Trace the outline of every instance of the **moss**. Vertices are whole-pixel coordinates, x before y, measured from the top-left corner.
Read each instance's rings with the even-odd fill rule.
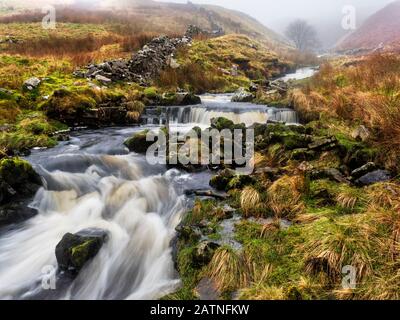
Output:
[[[97,239],[90,239],[92,240],[88,240],[81,244],[72,248],[71,251],[71,261],[73,264],[78,270],[82,268],[85,263],[87,262],[88,258],[91,254],[93,246],[97,246]]]
[[[147,141],[147,136],[150,131],[151,130],[143,130],[142,132],[136,133],[130,138],[125,141],[124,144],[129,150],[138,153],[146,153],[149,147],[154,144],[154,141]]]
[[[50,99],[42,105],[42,108],[46,113],[49,117],[61,120],[63,120],[68,117],[73,117],[78,115],[83,111],[88,109],[95,108],[97,104],[96,97],[95,93],[92,91],[74,92],[64,89],[59,90],[55,91]]]
[[[233,130],[235,126],[234,122],[226,118],[222,117],[219,117],[212,120],[211,127],[214,129],[218,129],[216,130],[221,131],[225,129],[232,130]]]
[[[1,100],[0,98],[0,123],[15,122],[15,121],[17,117],[21,112],[16,102],[12,100]]]
[[[0,177],[9,184],[13,187],[17,189],[24,186],[26,183],[31,182],[38,184],[41,184],[40,179],[36,172],[35,172],[30,164],[26,161],[19,158],[6,158],[0,161]]]
[[[149,87],[144,90],[144,94],[146,97],[146,98],[150,99],[154,99],[158,97],[158,93],[156,88],[154,87]]]
[[[24,132],[19,132],[12,131],[10,132],[0,132],[0,148],[5,149],[8,154],[13,154],[16,152],[27,152],[31,149],[35,147],[53,147],[58,143],[55,139],[43,134],[39,135],[35,135]]]

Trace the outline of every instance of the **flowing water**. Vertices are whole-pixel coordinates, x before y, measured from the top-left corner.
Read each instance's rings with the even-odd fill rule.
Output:
[[[191,200],[185,197],[185,189],[207,189],[210,176],[209,172],[189,174],[174,170],[168,170],[163,166],[152,166],[147,163],[145,157],[128,151],[123,145],[123,141],[134,133],[148,127],[144,126],[137,128],[112,128],[78,132],[73,134],[70,141],[61,143],[55,148],[44,150],[34,150],[27,159],[43,177],[44,187],[39,189],[30,206],[38,210],[38,215],[24,223],[0,231],[0,299],[156,299],[174,291],[180,283],[173,264],[170,244],[175,234],[175,230]],[[256,122],[264,123],[269,119],[297,122],[296,114],[292,110],[271,108],[243,103],[231,103],[229,94],[203,96],[203,105],[174,109],[172,116],[178,130],[186,130],[196,125],[209,127],[211,118],[219,116],[227,117],[235,122],[250,125]],[[56,290],[42,290],[42,280],[50,269],[56,272],[57,263],[54,249],[65,233],[73,233],[93,228],[106,230],[110,236],[94,259],[83,268],[75,280],[58,278]]]

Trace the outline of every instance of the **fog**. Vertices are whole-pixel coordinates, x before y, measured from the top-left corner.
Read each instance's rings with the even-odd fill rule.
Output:
[[[356,26],[360,26],[368,16],[369,16],[394,0],[277,0],[192,0],[193,3],[211,4],[224,6],[224,7],[241,11],[251,15],[268,27],[282,34],[290,22],[297,18],[305,19],[316,27],[321,41],[325,47],[329,47],[333,45],[343,36],[347,33],[341,26],[343,15],[342,11],[344,6],[351,5],[355,7],[356,11]],[[182,0],[174,0],[172,2],[185,3],[188,1]],[[166,0],[158,0],[161,2],[171,2]]]
[[[360,26],[365,20],[369,16],[394,0],[191,0],[196,4],[206,4],[219,5],[227,8],[241,11],[254,17],[268,27],[283,35],[288,24],[295,19],[300,18],[304,19],[317,28],[320,40],[324,47],[331,47],[342,37],[348,32],[341,27],[341,23],[343,16],[342,9],[347,5],[352,5],[356,10],[356,26]],[[33,1],[29,0],[0,0],[0,4],[4,3],[8,4],[21,3],[27,6],[37,6],[47,3],[59,3],[92,4],[96,4],[96,7],[118,4],[138,3],[144,4],[154,2],[150,0],[37,0]],[[158,0],[158,2],[166,2],[187,3],[187,0]]]

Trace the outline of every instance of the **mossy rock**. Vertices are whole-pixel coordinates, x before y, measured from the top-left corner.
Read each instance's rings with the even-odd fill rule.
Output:
[[[5,158],[0,161],[0,204],[9,203],[15,199],[21,199],[21,198],[33,196],[42,184],[40,177],[28,162],[17,158]]]
[[[230,180],[227,186],[227,190],[237,189],[241,189],[248,185],[250,185],[254,183],[255,182],[253,178],[251,176],[245,175],[236,175]]]
[[[223,117],[218,117],[220,118],[215,118],[211,119],[211,128],[216,130],[221,131],[225,129],[232,130],[234,130],[235,126],[234,122],[228,119]]]
[[[20,188],[29,183],[33,183],[41,186],[41,181],[40,177],[34,170],[30,164],[26,161],[19,158],[5,158],[0,161],[0,178],[14,188]]]
[[[300,149],[294,149],[291,154],[291,158],[292,160],[303,161],[309,161],[315,159],[316,155],[316,152],[312,150],[310,150],[306,148],[302,148]]]
[[[125,141],[124,144],[129,150],[129,151],[138,153],[142,154],[146,153],[149,147],[154,144],[154,141],[147,141],[147,135],[149,132],[149,130],[145,130],[135,134],[130,138]]]
[[[225,191],[228,189],[228,185],[231,180],[235,177],[235,175],[233,171],[228,169],[226,169],[222,171],[217,175],[213,176],[210,181],[210,186],[220,191]]]
[[[292,150],[296,149],[307,148],[307,147],[312,140],[310,136],[293,132],[274,132],[270,133],[270,142],[273,143],[280,143],[285,146],[286,151],[287,150]]]
[[[348,166],[352,170],[357,169],[370,162],[374,162],[378,155],[378,151],[364,143],[339,135],[337,136],[338,142],[338,152],[339,156],[343,159],[344,164]]]
[[[154,87],[149,87],[144,90],[144,94],[146,98],[151,99],[155,99],[159,97],[159,95],[156,88]]]
[[[48,101],[43,104],[42,108],[50,118],[68,122],[72,121],[76,121],[82,114],[86,110],[88,110],[96,107],[98,103],[95,98],[94,93],[88,91],[82,92],[74,92],[64,89],[59,90],[55,91]]]
[[[75,275],[92,259],[96,256],[107,239],[109,234],[106,231],[98,229],[86,229],[74,234],[68,233],[64,235],[62,239],[57,245],[55,251],[56,256],[59,268],[63,271],[65,271],[71,274]]]

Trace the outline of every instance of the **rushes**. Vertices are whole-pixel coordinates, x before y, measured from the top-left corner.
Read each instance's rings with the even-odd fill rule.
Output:
[[[232,291],[241,286],[245,283],[244,266],[243,262],[240,257],[236,252],[229,248],[225,247],[218,249],[215,253],[212,260],[208,266],[209,270],[209,274],[210,278],[214,280],[217,288],[220,292]]]
[[[292,218],[298,214],[302,213],[304,210],[304,204],[301,199],[304,192],[306,188],[305,177],[298,175],[296,176],[284,176],[273,183],[270,187],[267,192],[268,196],[268,205],[276,216],[280,218],[285,217]]]
[[[254,212],[258,207],[259,209],[261,199],[260,195],[257,190],[250,186],[248,186],[242,191],[240,201],[242,210],[243,210],[245,216],[250,216],[252,212]]]

